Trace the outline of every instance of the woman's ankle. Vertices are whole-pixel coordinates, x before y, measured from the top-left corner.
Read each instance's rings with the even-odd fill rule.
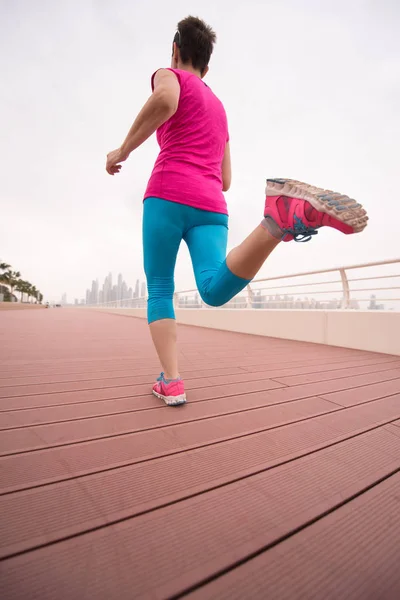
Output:
[[[165,371],[164,374],[164,379],[167,381],[171,381],[175,380],[180,379],[180,376],[178,372],[176,371],[169,371],[171,372]]]

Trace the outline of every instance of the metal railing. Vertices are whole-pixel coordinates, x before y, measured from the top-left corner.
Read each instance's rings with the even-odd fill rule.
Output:
[[[219,309],[313,309],[332,310],[343,309],[400,310],[400,259],[395,259],[285,275],[256,279],[237,296]],[[209,308],[202,300],[197,288],[174,293],[174,303],[176,308],[185,309],[205,309]],[[98,307],[111,308],[146,308],[146,296],[97,304]]]

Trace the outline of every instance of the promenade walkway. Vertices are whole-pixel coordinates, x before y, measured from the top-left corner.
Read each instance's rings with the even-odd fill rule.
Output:
[[[122,600],[179,598],[206,599],[327,599],[397,600],[400,594],[400,357],[188,327],[180,327],[181,368],[187,385],[188,404],[178,408],[166,407],[149,392],[159,369],[145,321],[83,309],[54,309],[0,312],[0,597],[4,600]]]

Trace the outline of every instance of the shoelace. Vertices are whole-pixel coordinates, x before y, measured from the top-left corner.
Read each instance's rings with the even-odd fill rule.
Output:
[[[318,234],[318,230],[312,227],[308,227],[302,222],[301,218],[294,215],[294,229],[285,229],[284,232],[289,234],[293,236],[294,240],[297,242],[307,242],[311,240],[313,236]]]
[[[164,382],[166,384],[170,383],[174,381],[179,381],[180,379],[180,378],[175,380],[171,379],[172,380],[166,380],[165,378],[165,374],[166,373],[162,372],[159,377],[158,377],[156,381],[159,382]]]

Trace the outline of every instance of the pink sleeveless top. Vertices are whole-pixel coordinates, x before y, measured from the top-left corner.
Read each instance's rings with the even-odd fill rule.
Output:
[[[160,150],[145,193],[145,198],[156,197],[212,212],[227,214],[227,206],[222,190],[222,162],[226,144],[229,139],[226,113],[222,103],[205,83],[195,75],[182,70],[168,69],[176,73],[180,86],[180,96],[178,108],[175,114],[156,131]]]

